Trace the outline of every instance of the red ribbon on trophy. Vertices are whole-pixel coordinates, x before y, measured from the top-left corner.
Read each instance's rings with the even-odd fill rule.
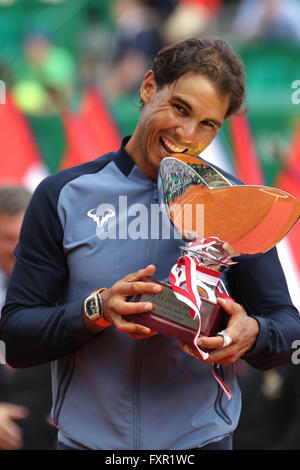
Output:
[[[201,349],[197,343],[201,330],[201,317],[200,313],[201,303],[201,297],[198,291],[198,287],[202,285],[207,281],[214,284],[216,297],[229,298],[224,285],[220,278],[221,273],[208,269],[199,262],[199,258],[193,255],[183,255],[173,267],[169,275],[170,284],[176,297],[190,307],[190,314],[193,319],[198,319],[198,327],[193,340],[193,344],[204,361],[208,358],[209,354]],[[214,368],[214,364],[212,364],[212,371],[215,378],[222,388],[229,400],[231,399],[231,392],[221,379],[217,374]],[[213,239],[208,242],[219,243],[219,240]],[[202,242],[204,248],[207,240]]]

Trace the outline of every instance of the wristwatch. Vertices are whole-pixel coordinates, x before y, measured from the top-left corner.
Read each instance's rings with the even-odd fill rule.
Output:
[[[103,315],[102,300],[100,294],[96,293],[89,296],[84,300],[83,308],[86,315],[90,320],[95,321],[102,317],[103,319]]]
[[[100,293],[102,291],[106,289],[100,289],[100,290],[93,293],[86,298],[84,299],[83,306],[84,313],[90,320],[95,322],[101,326],[105,327],[110,325],[110,323],[105,320],[103,313],[102,299]]]

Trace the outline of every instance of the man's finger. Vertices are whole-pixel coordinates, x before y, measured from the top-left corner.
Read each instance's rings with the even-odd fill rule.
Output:
[[[151,311],[155,308],[153,303],[149,302],[120,302],[118,306],[117,311],[119,311],[121,315],[127,315],[138,314]]]
[[[118,330],[120,333],[124,333],[130,335],[140,335],[143,337],[150,335],[153,331],[151,329],[145,326],[134,323],[128,322],[121,317],[119,315],[115,320],[115,326]]]
[[[222,245],[223,250],[225,250],[227,254],[231,257],[236,257],[240,256],[240,253],[239,253],[232,248],[229,244],[230,243],[226,242]]]
[[[209,352],[208,357],[204,360],[197,350],[194,346],[188,344],[180,343],[179,345],[184,352],[188,354],[197,359],[199,359],[207,364],[215,364],[228,365],[236,361],[237,356],[227,349],[223,351],[217,350]]]
[[[234,351],[234,347],[232,351],[229,347],[225,349],[224,350],[224,351],[219,350],[215,350],[211,352],[210,351],[209,357],[207,361],[209,363],[213,363],[223,365],[228,365],[236,361],[238,357],[236,353]]]
[[[224,341],[223,337],[221,336],[216,336],[212,337],[202,337],[198,339],[197,344],[200,348],[211,349],[211,350],[216,349],[223,349]]]
[[[150,277],[154,275],[156,268],[154,267],[156,266],[151,264],[146,267],[139,270],[134,273],[129,274],[123,278],[123,280],[130,281],[140,280],[141,278],[146,277]]]
[[[209,355],[207,359],[204,359],[198,351],[195,346],[182,342],[180,342],[179,345],[180,348],[186,353],[197,359],[199,359],[204,362],[207,362]]]
[[[4,404],[6,407],[7,412],[9,415],[11,419],[24,419],[28,417],[29,413],[29,409],[26,407],[20,405],[16,405],[11,403],[4,403]]]
[[[243,312],[244,311],[243,307],[239,304],[228,298],[224,298],[218,297],[217,299],[217,303],[230,315],[232,315]]]
[[[140,294],[148,294],[159,293],[162,289],[161,285],[149,282],[135,281],[130,282],[126,281],[119,281],[112,289],[112,293],[116,293],[122,296],[128,297],[129,296],[134,296]]]
[[[142,334],[129,334],[129,337],[134,340],[140,339],[144,339],[149,338],[152,336],[156,335],[157,333],[156,331],[152,330],[151,330],[149,334],[145,335],[146,334],[140,335]]]

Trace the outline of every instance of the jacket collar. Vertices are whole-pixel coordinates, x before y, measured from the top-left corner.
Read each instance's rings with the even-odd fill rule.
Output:
[[[120,149],[116,152],[115,156],[114,161],[120,170],[124,175],[128,177],[130,174],[132,170],[135,165],[135,163],[128,153],[126,152],[125,147],[131,136],[127,136],[122,139],[122,143]]]

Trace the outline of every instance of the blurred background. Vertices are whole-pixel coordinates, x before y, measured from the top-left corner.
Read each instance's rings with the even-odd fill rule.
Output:
[[[132,133],[139,116],[138,87],[155,54],[160,48],[190,36],[215,35],[223,37],[237,50],[245,64],[247,76],[247,115],[227,120],[214,143],[203,153],[203,157],[235,174],[246,183],[276,186],[289,192],[300,200],[300,0],[15,0],[0,0],[0,184],[11,182],[25,184],[31,191],[45,175],[94,158],[118,148],[121,138]],[[296,246],[300,228],[294,230],[280,246],[279,253],[285,268],[292,298],[300,310],[300,294],[298,278],[300,271],[300,252]]]
[[[274,186],[285,190],[300,199],[300,0],[0,0],[0,184],[19,184],[33,190],[42,178],[61,169],[96,158],[106,152],[117,149],[123,137],[132,133],[139,117],[139,102],[138,87],[156,52],[161,48],[190,36],[217,35],[227,40],[239,53],[245,65],[247,76],[247,114],[227,121],[213,144],[203,153],[203,157],[237,175],[246,183]],[[300,310],[300,251],[298,247],[300,230],[297,226],[279,246],[279,253],[294,303]]]
[[[259,161],[267,184],[273,185],[288,153],[296,130],[300,107],[300,69],[299,61],[300,39],[300,0],[66,0],[0,0],[0,78],[5,84],[7,93],[25,117],[30,134],[34,139],[39,156],[45,165],[47,171],[52,173],[60,169],[66,149],[68,125],[64,121],[63,111],[69,117],[69,112],[78,116],[91,110],[82,110],[97,98],[85,95],[88,90],[97,90],[101,95],[101,108],[106,107],[107,117],[112,120],[120,137],[131,133],[138,118],[138,86],[154,55],[160,47],[188,37],[209,34],[217,35],[227,39],[239,53],[245,64],[247,75],[247,99],[248,115]],[[228,124],[220,134],[229,165],[234,166],[229,129]],[[101,145],[96,150],[96,157],[102,150]],[[6,127],[1,120],[1,128]]]

